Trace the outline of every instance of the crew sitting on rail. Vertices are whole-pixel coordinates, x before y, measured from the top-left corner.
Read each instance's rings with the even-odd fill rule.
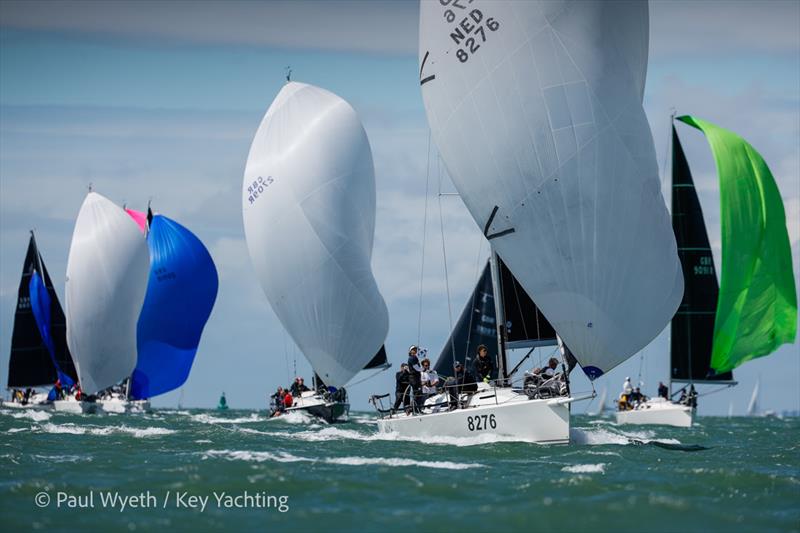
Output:
[[[465,369],[461,363],[457,361],[454,365],[454,376],[448,380],[445,386],[449,393],[451,408],[458,405],[459,399],[461,393],[473,393],[477,391],[477,384],[474,377],[469,371]]]
[[[492,378],[494,371],[494,365],[493,358],[488,356],[488,348],[482,344],[477,347],[477,356],[474,362],[474,372],[478,379],[488,383]]]
[[[302,393],[310,390],[304,383],[304,379],[298,376],[295,379],[290,388],[291,394],[298,397],[302,396]]]

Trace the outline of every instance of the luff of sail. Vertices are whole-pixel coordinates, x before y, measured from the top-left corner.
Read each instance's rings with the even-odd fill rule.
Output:
[[[31,232],[18,292],[17,306],[15,311],[7,386],[18,388],[51,385],[59,378],[58,369],[71,380],[77,380],[76,371],[67,347],[65,317],[45,264],[38,249],[33,232]],[[41,308],[40,315],[49,314],[49,334],[53,350],[44,339],[32,304],[31,283],[35,283],[40,294],[38,300],[50,299],[48,309]],[[40,278],[38,282],[33,282],[34,275]]]
[[[676,130],[673,125],[672,130],[672,222],[684,275],[685,289],[681,305],[671,322],[670,351],[670,376],[673,381],[729,381],[733,378],[730,372],[717,374],[711,370],[711,357],[713,345],[714,326],[718,297],[718,287],[713,257],[701,206],[695,188],[693,178]]]
[[[420,82],[429,124],[449,174],[471,214],[498,253],[580,361],[588,377],[595,379],[638,351],[660,333],[678,308],[683,292],[683,278],[664,200],[661,194],[654,146],[642,103],[648,48],[648,7],[646,2],[500,1],[475,0],[462,9],[436,2],[420,3]]]
[[[130,396],[134,399],[144,399],[168,392],[181,386],[188,378],[199,344],[202,332],[212,310],[218,291],[218,276],[213,260],[203,243],[187,228],[163,215],[154,215],[150,224],[147,241],[150,257],[150,272],[147,290],[137,326],[137,363],[131,377]],[[136,222],[148,220],[145,213],[135,212],[139,217],[127,211]]]
[[[794,342],[797,325],[797,299],[785,213],[779,190],[765,161],[749,143],[736,134],[706,121],[687,115],[677,119],[700,130],[705,134],[714,155],[719,178],[722,245],[722,267],[719,298],[717,306],[711,367],[718,373],[726,372],[751,359],[770,354],[782,344]]]
[[[347,102],[329,91],[302,83],[288,82],[281,90],[267,112],[253,140],[245,170],[242,199],[245,235],[254,269],[269,302],[284,327],[325,383],[337,387],[345,384],[374,357],[381,347],[388,331],[388,311],[375,281],[370,265],[374,235],[376,198],[373,161],[368,140],[357,114]]]
[[[92,394],[113,385],[130,376],[136,364],[136,325],[146,291],[150,263],[146,242],[136,223],[118,206],[106,198],[91,191],[83,202],[75,224],[67,265],[66,296],[67,341],[76,364],[80,384],[85,393]]]

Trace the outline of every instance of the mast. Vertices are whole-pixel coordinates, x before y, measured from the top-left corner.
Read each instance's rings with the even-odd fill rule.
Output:
[[[498,350],[498,377],[501,385],[505,385],[507,376],[507,362],[505,346],[506,342],[506,322],[497,253],[490,244],[491,255],[490,256],[490,263],[494,301],[495,306]]]

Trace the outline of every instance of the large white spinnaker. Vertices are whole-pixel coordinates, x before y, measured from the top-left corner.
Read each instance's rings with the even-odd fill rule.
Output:
[[[67,342],[76,366],[82,390],[89,395],[116,384],[131,375],[137,360],[137,322],[144,299],[148,281],[150,261],[146,241],[136,224],[121,207],[95,192],[90,192],[84,200],[76,221],[68,259],[66,285],[66,314]]]
[[[271,306],[287,331],[326,384],[341,387],[371,360],[382,346],[388,331],[388,312],[371,271],[371,258],[374,235],[376,196],[373,161],[368,139],[357,114],[348,103],[333,93],[311,85],[289,81],[280,91],[261,122],[252,144],[246,165],[243,188],[243,215],[246,240],[256,274]]]
[[[683,296],[683,279],[671,225],[661,192],[653,140],[642,105],[648,46],[648,7],[646,2],[525,1],[476,0],[472,2],[420,2],[420,84],[432,134],[460,196],[495,249],[593,379],[630,357],[657,336],[674,314]]]

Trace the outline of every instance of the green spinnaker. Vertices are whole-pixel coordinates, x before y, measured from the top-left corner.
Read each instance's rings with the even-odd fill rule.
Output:
[[[783,203],[777,186],[765,161],[749,143],[734,133],[703,120],[687,115],[677,119],[700,130],[705,134],[714,155],[720,182],[722,251],[722,268],[715,324],[711,367],[718,373],[727,372],[749,360],[770,354],[782,344],[794,342],[797,325],[797,301],[790,246]]]

